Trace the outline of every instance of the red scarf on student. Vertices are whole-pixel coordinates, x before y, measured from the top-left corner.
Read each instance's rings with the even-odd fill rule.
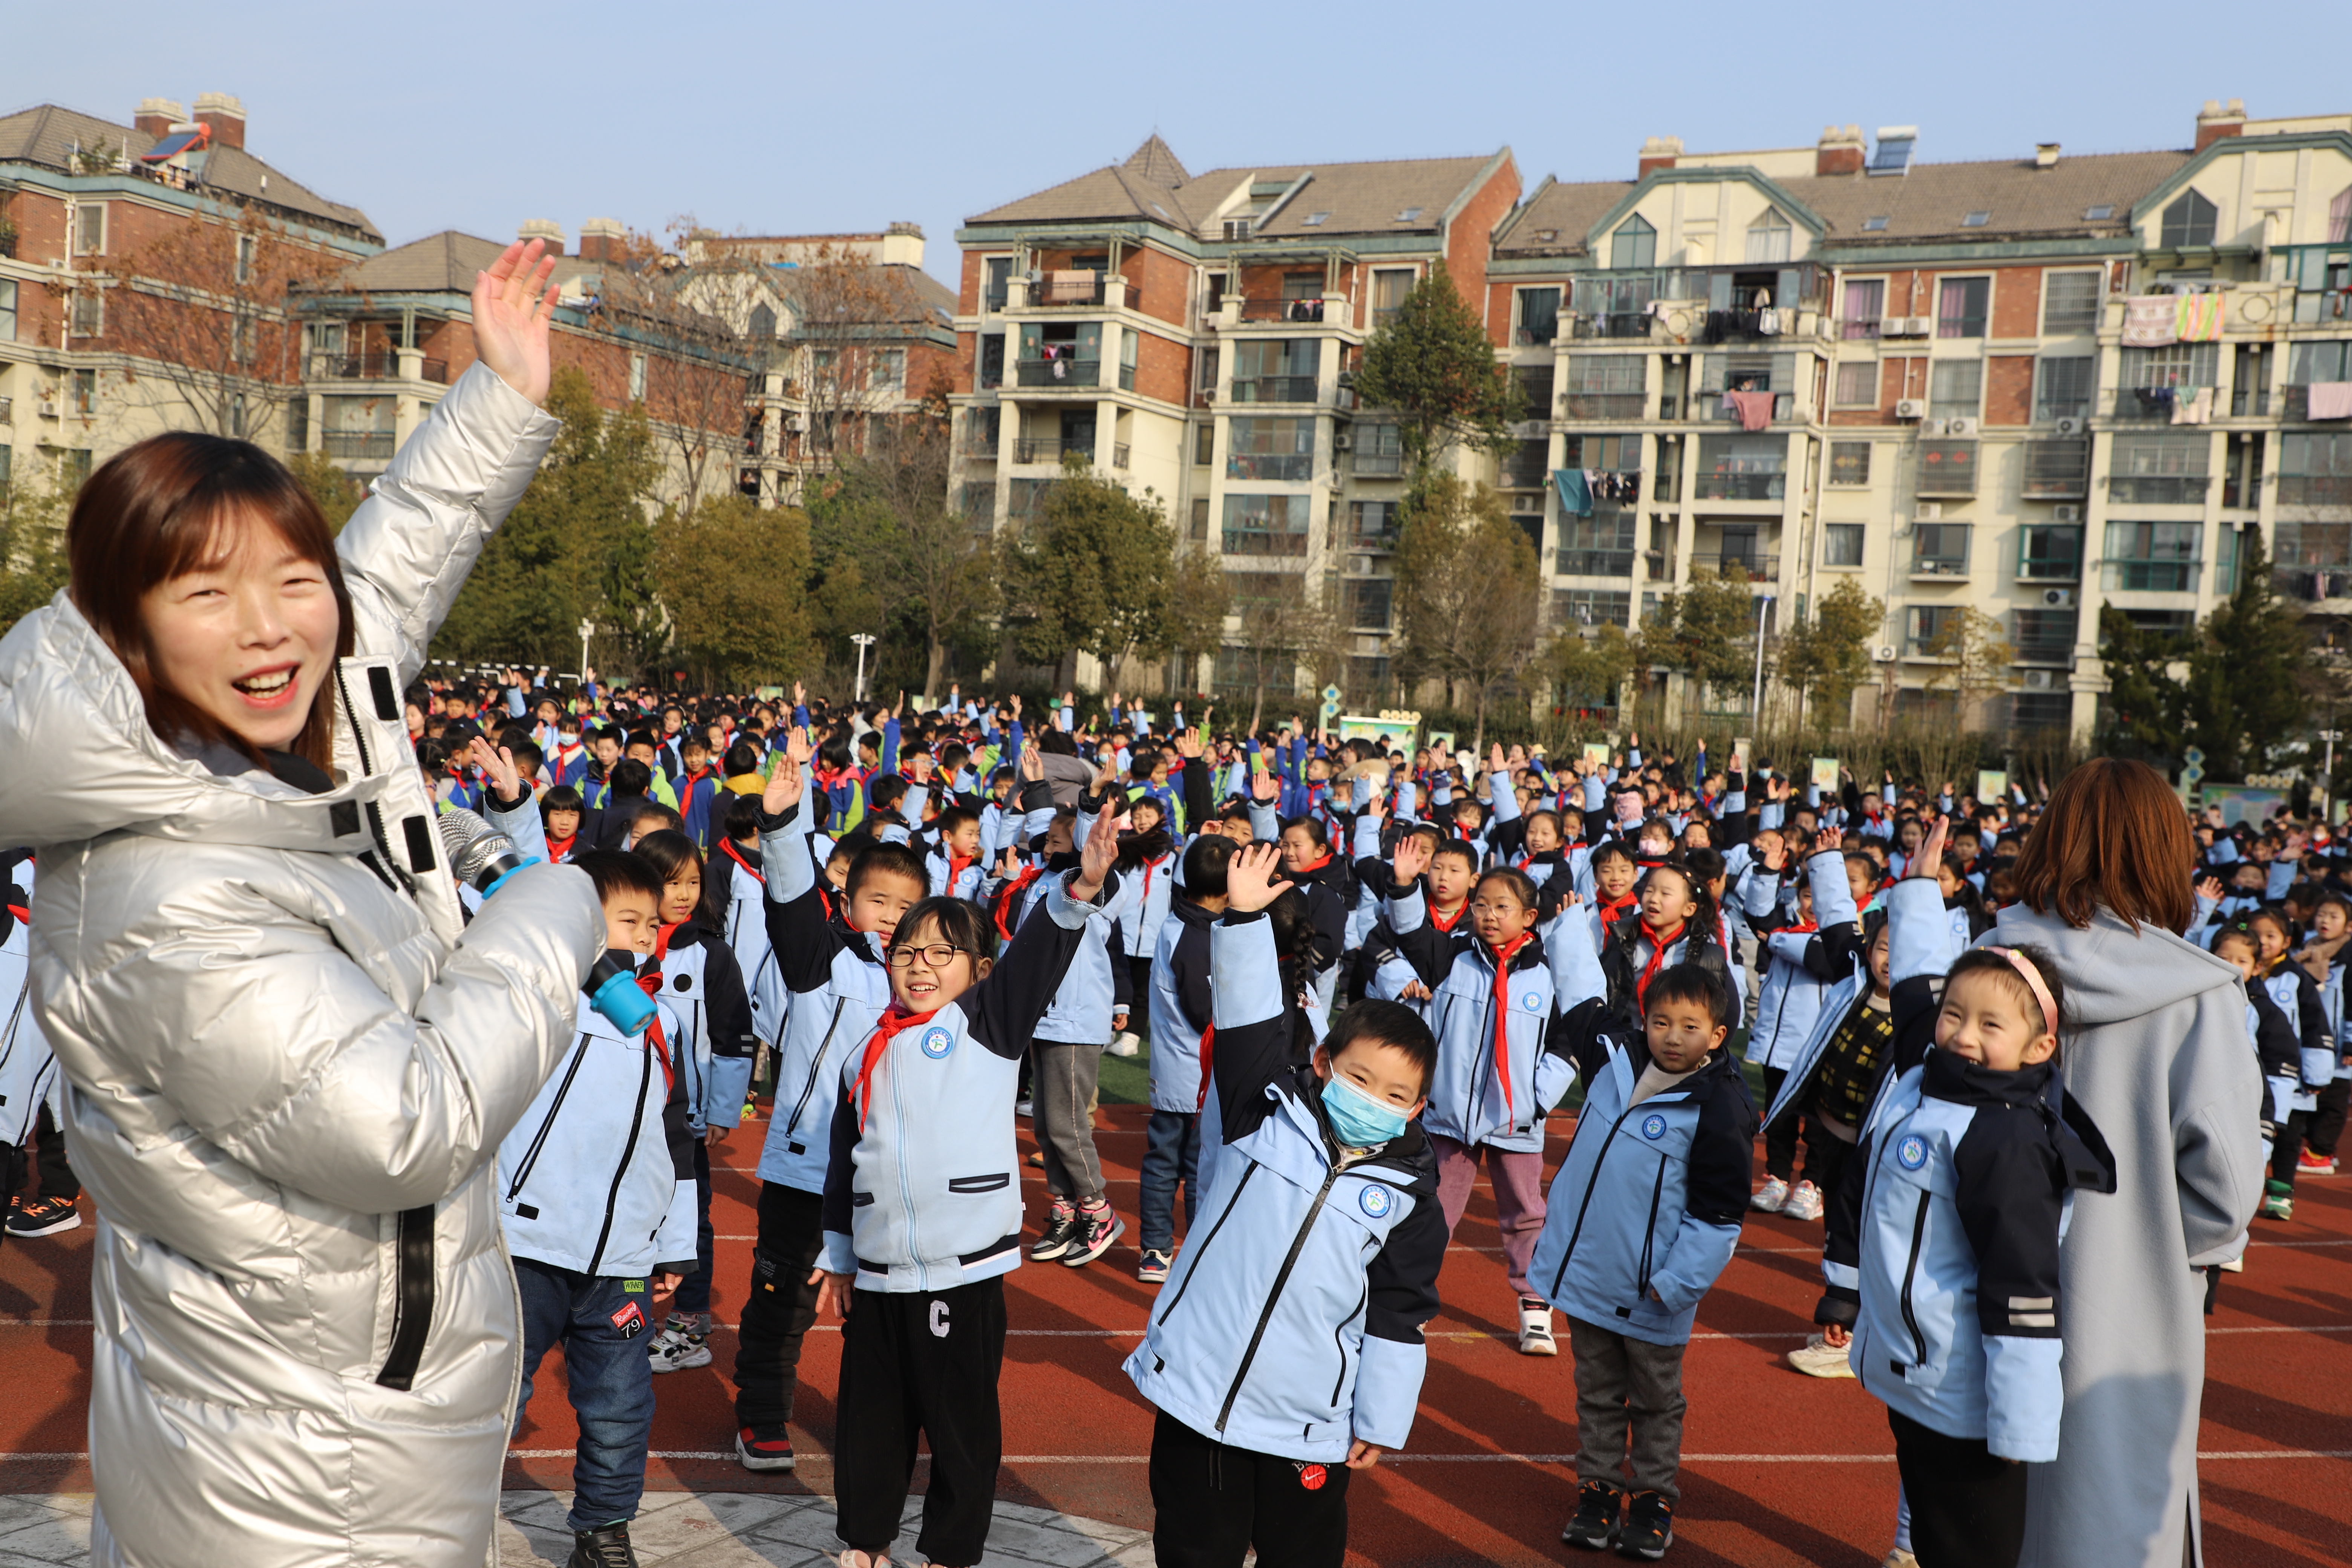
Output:
[[[1494,1040],[1496,1070],[1501,1083],[1507,1112],[1516,1120],[1515,1095],[1510,1069],[1507,1026],[1510,1011],[1508,970],[1511,958],[1527,944],[1532,932],[1522,932],[1519,936],[1492,952],[1496,971],[1494,1002]]]
[[[1617,900],[1599,902],[1596,912],[1604,923],[1612,922],[1638,907],[1635,895],[1631,891]]]
[[[667,956],[671,938],[682,921],[658,927],[652,966],[636,977],[637,984],[650,999],[657,999],[664,989],[665,976],[661,966]],[[657,1013],[646,1025],[646,1038],[661,1064],[665,1079],[665,1100],[675,1085],[675,1065]]]
[[[1014,934],[1009,916],[1016,919],[1020,903],[1025,897],[1027,889],[1042,875],[1043,866],[1032,865],[1007,884],[998,902],[995,921],[1000,936],[1003,941],[1010,942]]]
[[[561,863],[572,850],[577,840],[578,835],[576,831],[573,835],[559,839],[550,838],[546,840],[551,863]]]
[[[853,1091],[857,1100],[860,1130],[864,1129],[870,1106],[871,1075],[892,1039],[900,1032],[929,1021],[936,1016],[937,1008],[916,1015],[900,1012],[895,1004],[882,1015],[876,1029],[866,1044]]]
[[[949,870],[946,891],[948,896],[957,896],[957,889],[961,875],[973,862],[973,857],[958,857],[950,853],[947,857]]]
[[[746,861],[731,841],[722,837],[719,845],[719,850],[738,867],[764,885],[765,879],[762,870],[751,865]]]
[[[1639,926],[1639,936],[1652,942],[1654,951],[1637,981],[1635,997],[1637,1008],[1643,1005],[1648,985],[1664,963],[1665,955],[1674,943],[1683,938],[1687,927],[1687,921],[1678,922],[1664,933],[1658,932],[1644,919]]]
[[[1428,913],[1431,922],[1442,932],[1449,934],[1464,917],[1469,906],[1466,899],[1449,915],[1439,913],[1433,905],[1429,906]]]
[[[1300,868],[1297,872],[1291,873],[1294,879],[1302,878],[1328,865],[1334,857],[1328,849],[1321,857],[1309,864]]]
[[[1212,1083],[1214,1026],[1213,1023],[1203,1027],[1200,1047],[1200,1061],[1201,1085],[1196,1104],[1196,1113],[1204,1109],[1207,1093]]]

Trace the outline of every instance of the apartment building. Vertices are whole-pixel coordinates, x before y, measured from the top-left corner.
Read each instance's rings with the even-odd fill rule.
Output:
[[[0,482],[34,477],[71,486],[116,450],[164,428],[196,427],[244,435],[282,449],[289,410],[299,402],[300,362],[281,283],[288,271],[330,268],[381,251],[383,238],[362,211],[326,199],[247,150],[245,107],[232,96],[204,94],[192,114],[173,100],[145,99],[128,125],[47,104],[0,118]]]
[[[1240,605],[1303,606],[1336,601],[1349,650],[1347,683],[1352,696],[1382,690],[1390,680],[1391,571],[1402,473],[1396,426],[1358,407],[1352,381],[1364,342],[1429,269],[1442,261],[1471,300],[1484,296],[1492,236],[1520,196],[1519,174],[1508,148],[1480,157],[1219,169],[1194,176],[1156,135],[1126,160],[972,216],[957,236],[964,258],[955,319],[956,493],[967,516],[999,526],[1031,516],[1066,454],[1166,507],[1185,547],[1218,556]],[[1191,682],[1290,694],[1305,668],[1253,658],[1237,637],[1210,668],[1190,673]]]
[[[1542,548],[1557,625],[1631,624],[1701,571],[1748,578],[1769,631],[1852,575],[1888,606],[1873,685],[1856,693],[1853,719],[1950,710],[1937,650],[1950,616],[1968,605],[1999,619],[2015,657],[2011,692],[1958,717],[1970,723],[2092,731],[2097,716],[2100,610],[2111,605],[2145,626],[2188,628],[2234,589],[2247,531],[2263,531],[2287,588],[2328,614],[2352,609],[2352,437],[2346,292],[2352,285],[2352,116],[2255,121],[2237,104],[2208,103],[2189,150],[2083,156],[2046,143],[2014,160],[1943,164],[1919,159],[1917,128],[1828,128],[1813,147],[1698,155],[1660,137],[1643,147],[1632,182],[1542,184],[1497,233],[1485,307],[1498,353],[1549,421],[1529,425],[1495,474]]]

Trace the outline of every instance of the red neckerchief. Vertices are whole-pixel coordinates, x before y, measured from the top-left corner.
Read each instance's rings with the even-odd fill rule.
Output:
[[[962,873],[973,863],[973,857],[957,857],[950,852],[947,858],[950,872],[947,890],[948,896],[954,896]]]
[[[1519,936],[1492,952],[1496,969],[1495,994],[1495,1052],[1496,1070],[1503,1088],[1507,1110],[1515,1120],[1515,1093],[1510,1074],[1507,1025],[1509,1016],[1508,966],[1510,959],[1524,947],[1532,933],[1523,931]]]
[[[1643,919],[1639,927],[1639,934],[1652,942],[1654,951],[1637,981],[1635,994],[1637,1008],[1643,1005],[1647,986],[1662,964],[1668,950],[1677,941],[1683,939],[1687,929],[1687,921],[1679,922],[1667,932],[1658,933]]]
[[[1466,898],[1450,915],[1438,913],[1433,904],[1429,906],[1428,914],[1432,923],[1441,931],[1450,934],[1454,926],[1462,920],[1468,908],[1468,901]]]
[[[765,880],[762,871],[749,865],[731,841],[722,837],[719,843],[720,851],[734,864],[763,885]]]
[[[1033,865],[1025,869],[1008,883],[999,902],[995,917],[995,923],[1003,941],[1013,941],[1014,933],[1007,917],[1016,910],[1029,886],[1044,872],[1042,865]]]
[[[1212,1083],[1214,1026],[1213,1023],[1203,1027],[1200,1047],[1201,1085],[1196,1108],[1196,1113],[1205,1109],[1206,1097]]]
[[[1615,921],[1624,913],[1636,908],[1636,899],[1632,891],[1618,899],[1601,902],[1597,908],[1598,914],[1604,922]]]
[[[667,956],[670,937],[678,926],[674,923],[658,928],[653,963],[648,971],[636,976],[637,986],[651,999],[657,999],[664,988],[665,977],[661,965]],[[675,1087],[675,1068],[669,1047],[657,1014],[646,1025],[646,1038],[661,1064],[665,1079],[665,1100]]]
[[[1293,873],[1293,877],[1302,877],[1320,869],[1330,863],[1333,858],[1332,853],[1327,849],[1320,858]]]
[[[865,1126],[870,1104],[872,1072],[893,1038],[903,1030],[929,1021],[936,1016],[937,1008],[918,1015],[899,1012],[895,1003],[882,1016],[874,1033],[866,1044],[853,1091],[857,1100],[861,1132]]]
[[[578,835],[576,829],[574,834],[559,840],[551,838],[546,840],[551,863],[561,863],[565,856],[569,854],[577,840]]]

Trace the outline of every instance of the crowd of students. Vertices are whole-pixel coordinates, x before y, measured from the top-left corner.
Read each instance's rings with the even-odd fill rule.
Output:
[[[1137,1278],[1162,1288],[1126,1374],[1157,1412],[1150,1470],[1162,1564],[1339,1563],[1350,1476],[1409,1440],[1444,1255],[1484,1166],[1502,1236],[1521,1353],[1551,1356],[1562,1316],[1576,1365],[1579,1484],[1563,1541],[1655,1561],[1673,1542],[1687,1341],[1751,1210],[1824,1224],[1819,1332],[1789,1361],[1812,1376],[1854,1376],[1888,1407],[1904,1486],[1890,1564],[2015,1562],[2028,1462],[2056,1453],[2063,1217],[2116,1184],[2100,1131],[2055,1089],[2069,1014],[2047,953],[1982,945],[2038,803],[1847,778],[1826,793],[1750,759],[1624,751],[1564,761],[1496,746],[1485,758],[1278,723],[1255,735],[1118,699],[1082,723],[1073,696],[1042,712],[952,692],[935,707],[564,689],[511,671],[481,685],[418,686],[406,708],[418,763],[446,811],[475,811],[530,856],[581,865],[604,905],[610,962],[645,1000],[583,1011],[575,1045],[499,1152],[499,1192],[524,1309],[525,1382],[558,1342],[580,1428],[572,1521],[581,1568],[627,1565],[658,1374],[712,1363],[709,1132],[763,1119],[757,1237],[735,1344],[735,1454],[751,1471],[787,1471],[802,1342],[823,1313],[844,1318],[835,1470],[845,1568],[879,1564],[898,1531],[920,1435],[933,1460],[917,1548],[950,1568],[981,1560],[997,1479],[1006,1273],[1024,1263],[1103,1267],[1133,1220]],[[2288,1218],[2297,1175],[2332,1173],[2352,1079],[2345,1003],[2352,872],[2324,825],[2227,828],[2207,814],[2193,938],[2242,971],[2272,1166],[2263,1214]],[[9,1232],[37,1237],[79,1222],[49,1115],[55,1076],[22,1005],[31,860],[14,857],[8,901],[16,1005],[0,1053],[11,1194],[40,1152],[41,1188],[13,1202]],[[1150,1105],[1139,1202],[1130,1215],[1110,1204],[1093,1134],[1100,1058],[1148,1048]],[[1051,1203],[1030,1227],[1016,1130],[1027,1120]],[[1564,1157],[1547,1173],[1547,1121],[1573,1089],[1582,1097]]]

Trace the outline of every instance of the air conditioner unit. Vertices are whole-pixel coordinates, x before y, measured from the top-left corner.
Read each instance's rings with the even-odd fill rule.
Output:
[[[2054,421],[2055,434],[2061,437],[2078,437],[2084,434],[2085,423],[2081,416],[2063,416]]]
[[[1334,434],[1334,450],[1344,451],[1351,449],[1353,445],[1352,434],[1344,431]]]
[[[1925,418],[1927,405],[1923,399],[1901,399],[1895,404],[1895,417],[1898,420],[1919,420]]]
[[[2046,669],[2030,669],[2022,672],[2021,685],[2024,689],[2035,691],[2048,691],[2057,688],[2061,672]]]
[[[786,418],[785,428],[792,433],[805,433],[808,428],[807,416],[803,414],[793,414]]]
[[[2076,602],[2076,592],[2074,588],[2055,587],[2043,590],[2042,602],[2045,607],[2063,608],[2073,607]]]
[[[1929,418],[1920,421],[1919,435],[1927,437],[1941,437],[1947,433],[1948,421],[1941,418]]]
[[[1941,502],[1920,502],[1915,506],[1915,521],[1936,522],[1941,520],[1943,508]]]
[[[1897,648],[1892,645],[1882,645],[1874,650],[1874,661],[1884,664],[1895,662],[1897,657]]]
[[[1344,370],[1338,373],[1337,379],[1337,384],[1343,387],[1352,387],[1356,382],[1356,372]]]
[[[1898,337],[1925,336],[1927,331],[1927,319],[1923,317],[1889,316],[1882,319],[1880,333],[1881,337]]]
[[[1202,388],[1199,395],[1201,401],[1204,404],[1213,404],[1217,399],[1218,395],[1214,388]]]
[[[1969,438],[1978,435],[1979,420],[1971,416],[1955,416],[1946,421],[1946,433],[1952,437]]]
[[[47,419],[60,419],[63,416],[61,400],[55,397],[45,397],[39,400],[38,414],[40,417]]]
[[[1906,317],[1906,336],[1924,337],[1929,335],[1931,329],[1930,318],[1921,316]]]
[[[2083,507],[2078,503],[2063,503],[2053,507],[2053,521],[2063,524],[2079,524],[2082,521]]]

